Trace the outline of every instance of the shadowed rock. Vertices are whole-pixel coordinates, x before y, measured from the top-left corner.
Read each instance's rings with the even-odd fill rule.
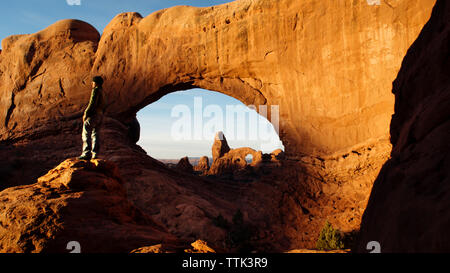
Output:
[[[450,252],[450,234],[448,230],[450,219],[450,144],[450,80],[449,76],[450,66],[450,21],[450,1],[437,1],[431,18],[409,50],[403,62],[402,67],[393,86],[395,97],[395,113],[392,118],[391,126],[392,158],[386,162],[374,184],[367,208],[363,215],[360,237],[355,248],[356,252],[367,252],[366,246],[369,241],[379,241],[382,252]]]
[[[192,173],[193,171],[193,167],[191,163],[190,164],[189,159],[188,157],[184,157],[177,163],[176,168],[177,169],[184,172]]]
[[[281,160],[283,160],[285,158],[285,154],[283,150],[279,149],[276,150],[272,152],[271,151],[270,157],[271,161],[276,161],[274,162]]]
[[[76,241],[80,243],[82,252],[86,253],[93,252],[128,252],[142,245],[162,242],[176,245],[177,240],[162,227],[138,209],[128,200],[123,181],[115,164],[105,160],[81,161],[74,159],[68,159],[37,180],[37,183],[31,185],[11,188],[0,192],[0,207],[2,212],[0,216],[0,252],[28,253],[33,252],[69,252],[66,248],[67,242]]]

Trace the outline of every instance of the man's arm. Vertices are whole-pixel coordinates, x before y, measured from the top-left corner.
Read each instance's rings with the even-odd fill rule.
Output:
[[[92,115],[95,110],[95,106],[96,108],[99,94],[99,88],[94,88],[92,91],[89,103],[84,113],[84,118],[86,118],[92,116]]]

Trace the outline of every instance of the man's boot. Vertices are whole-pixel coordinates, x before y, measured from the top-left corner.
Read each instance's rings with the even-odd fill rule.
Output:
[[[77,158],[80,160],[90,160],[91,159],[91,155],[87,154],[83,154],[79,157]]]

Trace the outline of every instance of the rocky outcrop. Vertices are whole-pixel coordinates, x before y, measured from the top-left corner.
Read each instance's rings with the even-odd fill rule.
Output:
[[[193,171],[193,167],[191,163],[189,162],[189,158],[187,157],[183,157],[177,164],[175,168],[180,171],[185,172],[192,173]]]
[[[270,160],[276,162],[280,160],[286,159],[285,158],[285,154],[283,150],[279,149],[276,150],[272,152],[271,152],[270,156]]]
[[[145,247],[141,247],[130,252],[133,253],[138,253],[136,254],[145,253],[151,253],[155,254],[168,253],[178,253],[182,251],[175,249],[167,248],[167,246],[160,244],[157,245],[156,245]]]
[[[201,240],[197,240],[191,244],[191,248],[184,249],[180,248],[175,248],[171,246],[160,244],[146,247],[142,247],[138,249],[133,250],[131,253],[160,253],[158,254],[165,253],[216,253],[216,251],[207,244],[207,242]]]
[[[225,154],[230,151],[230,148],[226,139],[225,135],[220,131],[221,132],[217,132],[215,136],[214,141],[212,148],[213,164],[217,159],[221,157]]]
[[[253,149],[246,147],[239,148],[233,149],[230,148],[223,132],[217,132],[212,148],[213,162],[208,172],[208,175],[224,176],[225,175],[232,176],[229,178],[234,179],[235,174],[241,174],[246,171],[251,175],[252,173],[250,169],[251,167],[256,166],[262,162],[263,155],[261,151],[256,151]],[[249,164],[247,161],[247,157],[249,154],[252,158],[252,162]]]
[[[121,176],[115,164],[104,160],[80,161],[73,159],[68,159],[42,177],[34,184],[26,186],[8,188],[0,193],[0,206],[1,210],[0,219],[0,252],[28,253],[33,252],[69,252],[66,245],[73,240],[80,244],[82,252],[128,252],[137,247],[148,244],[161,242],[176,245],[177,241],[174,236],[170,235],[165,229],[139,210],[128,200]]]
[[[206,174],[208,171],[210,167],[209,162],[209,158],[206,156],[204,156],[200,158],[197,164],[197,165],[194,166],[194,171],[198,172],[202,174]]]
[[[58,123],[71,122],[74,117],[81,117],[81,112],[88,102],[91,82],[91,70],[100,38],[98,31],[89,24],[78,20],[62,20],[35,34],[10,36],[2,41],[3,50],[0,59],[0,140],[8,140],[25,138],[29,139],[34,135],[60,133]]]
[[[433,11],[432,17],[410,49],[403,62],[402,67],[393,86],[395,97],[395,113],[392,118],[391,127],[392,157],[383,167],[375,183],[362,221],[360,237],[355,250],[359,252],[367,252],[366,248],[368,241],[379,241],[382,252],[450,252],[450,236],[448,230],[450,219],[449,207],[450,193],[450,157],[448,152],[450,148],[450,79],[448,73],[450,69],[450,23],[448,19],[450,15],[450,3],[446,1],[438,1]]]
[[[216,253],[216,251],[207,244],[208,243],[202,240],[198,240],[191,244],[192,248],[192,249],[185,250],[186,253]]]
[[[102,156],[118,165],[130,203],[160,223],[177,237],[192,241],[200,237],[217,246],[226,236],[226,231],[214,225],[211,220],[220,215],[228,219],[240,208],[247,219],[260,229],[254,237],[256,249],[271,251],[312,247],[325,219],[344,232],[357,229],[374,179],[390,152],[388,128],[394,101],[390,89],[406,51],[428,19],[434,0],[413,0],[385,1],[379,6],[368,6],[366,1],[291,1],[238,0],[224,5],[204,8],[181,6],[159,11],[143,18],[138,13],[126,13],[117,15],[102,33],[101,40],[97,31],[87,23],[74,20],[60,21],[38,33],[9,37],[3,41],[0,57],[0,133],[1,188],[29,184],[67,158],[79,155],[81,144],[81,116],[90,94],[89,80],[98,73],[106,79],[104,91],[112,103],[107,110],[102,136]],[[256,182],[242,185],[209,182],[197,177],[175,173],[147,155],[136,143],[139,132],[135,119],[137,111],[168,93],[195,87],[218,91],[236,98],[247,104],[268,105],[268,120],[277,109],[269,107],[279,105],[280,137],[285,147],[285,160],[280,160],[277,171],[266,175]],[[218,149],[219,158],[226,150]]]

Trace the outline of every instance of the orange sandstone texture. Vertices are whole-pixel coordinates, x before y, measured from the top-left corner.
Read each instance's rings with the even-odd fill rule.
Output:
[[[193,249],[185,250],[186,253],[216,253],[216,251],[209,246],[208,245],[205,241],[199,240],[198,240],[191,244],[192,248]]]
[[[206,242],[202,240],[197,240],[191,244],[191,248],[182,249],[181,247],[175,248],[172,246],[160,244],[146,247],[142,247],[138,249],[133,250],[131,253],[216,253],[216,250],[210,247],[207,242]]]
[[[199,160],[196,166],[194,166],[194,171],[199,172],[201,174],[206,174],[210,168],[209,159],[207,156],[202,156]]]
[[[251,178],[259,168],[271,168],[268,164],[261,166],[263,163],[263,153],[248,147],[234,148],[235,149],[230,148],[223,132],[217,132],[212,148],[213,162],[207,174],[210,175],[216,175],[220,177],[226,175],[235,180],[246,180],[243,178]],[[247,159],[248,154],[252,157],[252,162],[248,164]]]
[[[91,84],[91,75],[90,71],[93,64],[100,36],[97,30],[87,23],[76,20],[62,20],[35,34],[10,36],[2,41],[2,52],[0,56],[0,140],[10,140],[22,137],[28,137],[41,131],[45,132],[54,129],[56,123],[70,119],[72,115],[81,112],[87,103]]]
[[[14,252],[18,253],[41,252],[70,252],[65,248],[69,242],[76,241],[80,243],[82,252],[128,252],[144,244],[165,242],[169,244],[177,242],[176,238],[129,202],[123,185],[123,181],[115,164],[104,160],[95,160],[90,162],[68,159],[42,177],[34,184],[25,186],[8,188],[0,193],[0,206],[1,210],[0,219],[0,252]]]

